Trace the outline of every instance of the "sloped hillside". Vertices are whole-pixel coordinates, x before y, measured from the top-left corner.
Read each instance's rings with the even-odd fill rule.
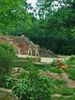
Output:
[[[40,99],[45,100],[75,100],[75,77],[74,79],[75,71],[75,67],[71,67],[71,64],[70,66],[67,64],[69,60],[70,63],[70,59],[66,62],[60,62],[63,63],[59,68],[59,64],[58,66],[55,61],[50,64],[42,64],[36,63],[35,65],[35,60],[31,58],[27,58],[23,59],[19,58],[15,60],[17,60],[17,61],[21,62],[20,66],[16,66],[18,65],[16,61],[15,66],[11,71],[11,76],[6,76],[4,80],[3,87],[8,89],[12,89],[14,93],[18,96],[19,99],[20,97],[20,100],[36,100]],[[63,70],[62,65],[64,65],[65,66]],[[37,61],[39,61],[38,59]]]

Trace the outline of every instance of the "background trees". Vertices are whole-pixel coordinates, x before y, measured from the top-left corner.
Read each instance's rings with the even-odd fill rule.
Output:
[[[41,29],[44,31],[43,35],[41,36],[41,40],[43,40],[42,45],[43,46],[47,48],[49,48],[55,52],[57,53],[72,54],[73,54],[75,49],[74,47],[75,39],[75,34],[74,36],[75,32],[74,27],[75,27],[74,22],[75,24],[75,14],[74,10],[75,10],[74,4],[75,6],[75,1],[73,0],[38,0],[37,6],[38,8],[38,15],[40,20],[39,27]],[[43,37],[44,35],[44,39]]]
[[[35,10],[30,4],[29,4],[24,0],[15,0],[17,1],[10,0],[12,1],[6,0],[1,0],[0,3],[0,22],[0,34],[6,34],[19,35],[23,34],[31,38],[34,42],[39,43],[41,47],[47,48],[52,50],[56,53],[69,54],[73,54],[75,53],[75,49],[74,45],[75,41],[75,1],[73,0],[37,0],[37,5]],[[29,12],[29,9],[33,9],[33,12]]]

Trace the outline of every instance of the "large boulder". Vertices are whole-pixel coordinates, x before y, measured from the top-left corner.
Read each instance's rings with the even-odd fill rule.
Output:
[[[8,89],[2,88],[0,88],[0,100],[19,100],[17,96],[12,92],[13,91]]]

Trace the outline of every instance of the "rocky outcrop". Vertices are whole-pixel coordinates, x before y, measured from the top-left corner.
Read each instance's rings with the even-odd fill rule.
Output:
[[[40,48],[39,52],[40,56],[45,57],[56,57],[56,55],[50,50],[48,50],[44,48]]]
[[[0,36],[0,43],[3,42],[7,42],[11,44],[15,49],[16,50],[16,54],[27,55],[35,56],[39,56],[39,49],[38,51],[39,47],[39,46],[35,44],[30,40],[28,40],[30,39],[23,35],[21,36]]]
[[[12,90],[7,89],[3,88],[0,88],[0,100],[19,100],[17,96],[14,94],[13,94]]]

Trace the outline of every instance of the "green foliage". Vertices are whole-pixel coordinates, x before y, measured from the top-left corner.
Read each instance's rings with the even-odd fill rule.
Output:
[[[12,89],[12,88],[14,84],[11,76],[9,75],[5,75],[2,80],[2,85],[1,83],[0,87],[9,88],[7,89]]]
[[[26,61],[26,63],[24,67],[23,67],[27,72],[28,70],[28,74],[25,74],[19,77],[17,78],[19,79],[14,80],[13,78],[9,76],[5,76],[3,82],[2,80],[3,84],[3,87],[7,88],[12,89],[15,94],[21,99],[19,100],[39,100],[37,99],[44,100],[50,100],[51,98],[51,94],[60,94],[63,96],[59,99],[57,100],[63,100],[63,99],[65,100],[65,97],[64,96],[72,95],[72,96],[69,100],[73,99],[75,97],[74,95],[75,89],[71,89],[66,86],[67,85],[65,81],[61,80],[56,80],[49,77],[44,76],[39,74],[40,69],[42,71],[48,71],[58,73],[60,74],[61,72],[56,69],[58,68],[53,67],[50,65],[40,65],[36,66],[36,64],[34,64],[32,59],[31,58],[27,58]],[[67,73],[70,74],[70,72]],[[71,72],[71,69],[70,70]]]
[[[21,34],[25,32],[26,32],[31,29],[31,26],[32,22],[30,17],[27,11],[27,6],[28,6],[26,2],[26,0],[15,0],[17,1],[10,0],[12,1],[6,0],[0,0],[0,16],[1,14],[0,19],[0,33],[4,34],[8,34],[9,32],[9,34],[13,33],[14,35],[18,35],[16,34],[17,32],[19,36]]]
[[[75,96],[74,95],[70,97],[65,96],[67,97],[62,96],[58,98],[52,98],[53,100],[57,99],[55,100],[75,100]]]
[[[72,56],[65,62],[69,65],[74,65],[75,63],[75,56]]]
[[[2,82],[4,82],[4,86],[3,87],[7,88],[12,89],[14,93],[18,96],[20,100],[26,100],[24,99],[29,100],[36,100],[40,99],[41,100],[41,99],[46,100],[50,100],[50,95],[53,93],[55,93],[55,89],[53,88],[53,84],[52,84],[50,79],[45,77],[40,76],[36,77],[36,80],[35,78],[31,78],[27,76],[25,76],[21,78],[16,80],[17,81],[12,81],[14,80],[10,77],[5,77],[4,81]]]
[[[63,87],[66,83],[66,81],[62,80],[52,80],[53,83],[58,87]]]
[[[75,72],[75,56],[71,56],[65,63],[70,67],[66,70],[68,74],[70,79],[75,80],[75,76],[74,78]]]
[[[56,67],[54,65],[53,67],[51,63],[48,67],[49,67],[47,70],[54,73],[60,73],[58,74],[62,73],[62,71]],[[54,62],[55,62],[55,61],[54,60]]]
[[[67,87],[63,87],[62,90],[60,87],[59,93],[63,95],[63,96],[66,95],[66,96],[69,95],[73,95],[75,91],[75,89],[71,89]]]
[[[39,73],[39,68],[33,64],[32,59],[27,58],[27,61],[24,67],[25,70],[30,72],[28,73],[30,74],[26,74],[21,77],[20,77],[16,80],[15,81],[10,77],[9,76],[5,77],[3,83],[5,84],[3,84],[4,86],[3,87],[11,89],[13,89],[14,93],[22,100],[26,99],[27,100],[36,100],[40,99],[41,100],[41,99],[46,100],[50,100],[50,97],[53,92],[54,94],[56,90],[55,89],[51,79],[46,77],[40,76]]]
[[[75,72],[75,67],[73,68],[71,68],[67,69],[68,75],[69,73],[69,78],[73,80],[75,80],[75,76],[74,78]]]
[[[51,87],[53,86],[50,79],[46,77],[40,76],[35,80],[34,79],[32,83],[34,87],[34,88],[36,91],[35,98],[36,100],[40,99],[41,100],[41,99],[46,100],[50,100],[50,98],[51,94],[55,92],[55,90]]]
[[[0,43],[0,70],[1,74],[0,72],[0,78],[2,78],[5,74],[9,73],[9,71],[13,66],[13,61],[15,57],[15,52],[12,46],[7,43]]]
[[[46,48],[50,49],[56,53],[59,54],[64,54],[68,55],[71,54],[75,54],[75,45],[74,47],[75,41],[75,11],[74,13],[75,7],[75,1],[73,0],[57,0],[38,0],[37,4],[37,8],[38,10],[33,9],[33,12],[29,13],[28,9],[32,7],[28,5],[30,4],[27,4],[26,0],[15,0],[17,1],[10,0],[12,1],[6,0],[1,0],[0,3],[0,34],[6,34],[19,35],[23,34],[30,37],[34,42],[40,44],[40,46]],[[55,1],[58,3],[55,6]],[[38,20],[37,18],[38,16]]]
[[[73,54],[75,53],[74,43],[75,45],[75,27],[74,29],[75,25],[74,26],[75,19],[74,21],[75,17],[75,11],[74,13],[75,7],[74,8],[75,3],[74,0],[73,1],[71,0],[58,0],[56,1],[57,0],[38,0],[37,5],[38,11],[38,15],[40,20],[39,21],[35,20],[33,24],[34,29],[33,32],[34,34],[34,30],[36,34],[33,36],[31,36],[33,41],[35,41],[35,42],[40,44],[43,47],[45,47],[52,50],[56,53],[63,54],[68,54],[66,55]],[[55,4],[55,1],[57,2],[56,6]],[[36,29],[35,26],[35,22],[36,24]]]
[[[53,60],[50,65],[54,67],[56,67],[56,60]]]
[[[55,64],[47,64],[49,65],[43,64],[37,64],[33,61],[35,60],[31,58],[28,58],[24,59],[19,59],[18,62],[16,60],[15,67],[19,66],[17,67],[22,67],[26,70],[31,72],[32,73],[36,73],[34,74],[38,73],[39,70],[47,71],[51,72],[58,73],[60,74],[62,71],[56,68],[57,67],[53,65]],[[33,70],[33,71],[32,72],[32,70]]]
[[[33,93],[33,89],[30,84],[30,80],[25,78],[23,79],[18,80],[13,88],[14,91],[17,96],[22,100],[26,99],[27,100],[32,100],[30,98],[32,97],[31,92]]]
[[[23,34],[30,37],[34,42],[40,44],[40,46],[46,48],[50,49],[56,53],[59,54],[64,54],[68,55],[71,54],[75,54],[75,45],[74,47],[75,41],[75,11],[74,13],[75,7],[75,1],[73,0],[57,0],[38,0],[37,4],[37,8],[38,10],[33,9],[33,12],[31,13],[28,12],[28,9],[32,7],[28,5],[30,4],[27,4],[26,0],[15,0],[17,1],[10,0],[12,1],[6,0],[1,0],[0,3],[0,34],[6,34],[19,35]],[[58,3],[55,6],[55,1]],[[36,18],[38,17],[39,19]]]
[[[37,99],[49,100],[50,98],[50,93],[51,95],[50,91],[51,91],[51,92],[55,90],[50,90],[50,84],[49,81],[50,83],[49,79],[45,78],[38,78],[37,80],[29,79],[23,78],[25,79],[22,79],[18,81],[17,82],[14,87],[13,89],[16,94],[18,95],[21,100],[25,100],[23,99],[30,100],[39,100]]]

